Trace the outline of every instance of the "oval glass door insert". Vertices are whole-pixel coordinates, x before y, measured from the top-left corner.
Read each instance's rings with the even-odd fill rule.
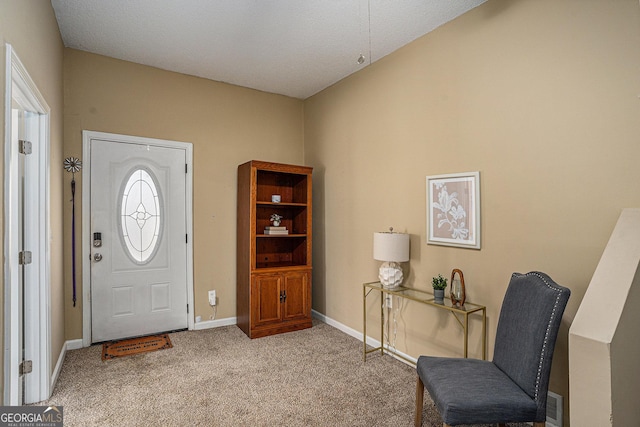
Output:
[[[125,184],[122,188],[120,200],[121,207],[120,212],[121,219],[120,224],[121,237],[131,259],[138,264],[146,264],[151,260],[157,249],[160,239],[162,215],[159,188],[156,184],[156,179],[152,176],[152,172],[146,169],[137,168],[124,180]]]

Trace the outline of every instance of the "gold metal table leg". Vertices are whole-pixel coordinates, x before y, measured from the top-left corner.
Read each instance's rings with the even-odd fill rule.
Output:
[[[486,308],[482,308],[482,336],[483,356],[483,360],[487,360],[487,351],[486,346],[487,348],[486,327]]]
[[[366,311],[366,300],[367,292],[366,294],[366,289],[363,285],[363,361],[366,362],[366,358],[367,350],[366,345],[367,347],[367,339],[366,326],[367,322]]]
[[[468,358],[468,314],[465,314],[464,317],[464,327],[463,325],[464,333],[464,358]]]
[[[385,300],[383,291],[381,291],[380,294],[380,300],[381,298],[380,307],[380,314],[381,318],[380,323],[380,344],[381,342],[380,349],[381,355],[384,355],[384,300]]]

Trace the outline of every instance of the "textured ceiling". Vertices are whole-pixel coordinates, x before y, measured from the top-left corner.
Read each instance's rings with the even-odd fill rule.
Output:
[[[303,99],[312,95],[486,1],[481,0],[193,0],[51,0],[65,46],[163,69]],[[361,65],[356,62],[361,53],[366,61]]]

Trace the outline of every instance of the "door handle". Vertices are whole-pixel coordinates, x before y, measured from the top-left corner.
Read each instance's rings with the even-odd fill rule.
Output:
[[[103,257],[102,254],[98,253],[95,253],[93,257],[95,262],[99,262],[101,261]]]

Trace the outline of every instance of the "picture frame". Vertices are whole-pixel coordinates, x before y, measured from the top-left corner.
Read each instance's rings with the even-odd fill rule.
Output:
[[[480,196],[480,172],[474,172],[458,173],[428,176],[426,178],[427,212],[426,216],[427,224],[427,244],[476,249],[481,249]]]

